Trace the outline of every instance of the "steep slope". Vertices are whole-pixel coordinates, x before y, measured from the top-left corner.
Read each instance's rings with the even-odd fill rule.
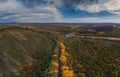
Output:
[[[51,59],[51,55],[52,55],[55,43],[55,39],[53,34],[44,32],[37,32],[30,30],[20,29],[18,28],[14,29],[10,28],[12,29],[5,29],[1,31],[0,32],[0,77],[19,77],[20,75],[19,71],[17,69],[18,66],[21,66],[25,64],[34,64],[34,63],[39,61],[40,63],[41,61],[40,66],[42,67],[42,65],[45,65],[45,68],[44,68],[40,68],[43,69],[42,72],[49,66],[49,63]]]

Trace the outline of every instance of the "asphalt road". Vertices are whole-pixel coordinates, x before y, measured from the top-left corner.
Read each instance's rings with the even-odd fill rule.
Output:
[[[58,70],[58,77],[62,77],[62,64],[60,60],[61,52],[60,46],[59,45],[58,54],[58,65],[59,63]]]

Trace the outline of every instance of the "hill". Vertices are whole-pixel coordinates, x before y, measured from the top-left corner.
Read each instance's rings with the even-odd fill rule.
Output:
[[[54,48],[54,46],[56,43],[55,39],[55,35],[51,33],[45,31],[41,31],[31,28],[24,28],[18,27],[8,26],[6,27],[1,27],[0,34],[0,66],[0,77],[17,77],[21,76],[21,75],[18,70],[18,67],[21,67],[25,65],[30,65],[34,66],[35,64],[40,63],[38,64],[40,68],[38,68],[40,73],[39,74],[40,76],[49,65]]]

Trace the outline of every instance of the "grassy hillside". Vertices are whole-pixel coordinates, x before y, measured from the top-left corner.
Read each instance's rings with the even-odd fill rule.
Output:
[[[112,41],[98,40],[86,39],[74,38],[70,38],[65,41],[65,45],[67,46],[67,51],[70,55],[68,64],[72,66],[74,71],[77,76],[78,77],[120,77],[120,43],[119,43],[120,41]]]
[[[38,73],[39,77],[49,65],[51,59],[51,55],[52,55],[55,43],[55,38],[53,34],[44,32],[45,31],[41,32],[40,32],[24,29],[19,28],[13,29],[12,30],[12,26],[10,29],[5,29],[0,31],[0,77],[19,77],[20,75],[19,70],[18,72],[17,68],[25,65],[26,64],[32,64],[33,68],[36,67],[33,65],[38,63],[39,65],[38,71],[42,71]]]

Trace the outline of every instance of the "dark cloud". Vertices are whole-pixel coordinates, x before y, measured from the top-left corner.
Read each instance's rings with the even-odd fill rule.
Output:
[[[7,1],[8,0],[0,0],[0,2],[4,2],[3,3]]]
[[[94,3],[98,3],[100,1],[98,0],[63,0],[63,2],[66,2],[64,3],[72,5],[75,4],[82,4],[86,3],[89,4]]]
[[[39,4],[39,5],[43,5],[47,3],[43,0],[18,0],[24,5],[22,6],[31,7],[29,8],[34,7]]]
[[[23,5],[29,8],[35,7],[36,6],[40,6],[53,5],[54,3],[54,1],[46,0],[19,0]]]

